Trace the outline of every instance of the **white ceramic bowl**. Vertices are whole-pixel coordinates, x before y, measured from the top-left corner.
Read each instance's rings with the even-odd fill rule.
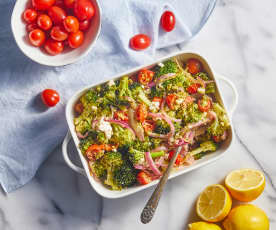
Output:
[[[104,197],[109,198],[117,198],[124,197],[128,195],[132,194],[145,189],[154,185],[158,183],[158,179],[149,184],[143,186],[139,185],[124,189],[120,191],[113,191],[108,189],[101,183],[97,181],[90,175],[88,163],[78,147],[79,143],[79,140],[76,134],[74,125],[73,121],[74,117],[74,105],[85,92],[96,85],[90,85],[79,91],[74,94],[68,102],[66,108],[66,118],[69,128],[69,130],[64,140],[62,147],[63,155],[66,162],[73,170],[86,176],[88,179],[91,185],[97,193]],[[221,80],[225,82],[232,88],[233,92],[233,102],[232,106],[228,112],[227,112],[230,119],[231,125],[230,133],[228,137],[222,144],[219,149],[215,152],[207,155],[201,159],[197,160],[194,165],[181,167],[179,170],[175,170],[170,174],[169,179],[173,178],[203,166],[217,160],[225,154],[227,149],[229,148],[233,140],[234,135],[233,134],[232,119],[231,119],[237,105],[238,99],[238,94],[236,89],[232,82],[226,78],[218,74],[214,75],[205,59],[200,56],[200,55],[192,53],[178,53],[161,59],[147,65],[141,66],[126,72],[110,78],[115,80],[125,75],[130,75],[135,73],[141,69],[149,68],[156,64],[164,61],[170,58],[174,57],[181,62],[186,62],[190,58],[195,58],[200,60],[203,65],[204,69],[208,74],[215,82],[217,87],[217,93],[216,98],[224,105],[223,99],[220,94],[220,88],[217,80]],[[71,138],[73,137],[74,142],[77,147],[78,151],[83,167],[81,168],[72,163],[68,155],[67,150],[67,146]]]
[[[83,44],[79,47],[75,49],[70,49],[66,50],[60,54],[55,56],[49,55],[38,48],[31,45],[28,40],[28,35],[26,29],[26,24],[22,18],[22,14],[26,8],[26,7],[31,5],[31,0],[17,0],[12,13],[11,22],[12,31],[16,42],[18,46],[22,51],[25,55],[34,61],[41,64],[51,66],[61,66],[73,63],[77,61],[88,54],[91,50],[95,44],[98,37],[100,33],[101,27],[101,9],[99,5],[97,0],[91,0],[95,9],[95,14],[92,18],[90,28],[85,33],[85,39]]]

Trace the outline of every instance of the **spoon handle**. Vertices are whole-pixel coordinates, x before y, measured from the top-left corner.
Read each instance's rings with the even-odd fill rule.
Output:
[[[141,214],[141,222],[145,224],[150,222],[154,215],[156,209],[158,205],[163,189],[166,183],[171,170],[179,153],[181,149],[181,147],[178,147],[177,151],[174,154],[171,160],[170,161],[168,166],[165,172],[159,182],[156,188],[148,201]]]

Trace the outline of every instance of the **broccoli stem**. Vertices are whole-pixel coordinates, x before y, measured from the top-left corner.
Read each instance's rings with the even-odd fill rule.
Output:
[[[159,151],[155,152],[152,152],[150,153],[152,158],[155,158],[163,156],[165,153],[164,151]]]

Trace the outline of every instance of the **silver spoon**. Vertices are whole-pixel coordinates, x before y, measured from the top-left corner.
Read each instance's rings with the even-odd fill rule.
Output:
[[[156,209],[158,205],[164,186],[165,186],[168,179],[169,174],[181,149],[181,147],[178,147],[173,156],[165,172],[159,182],[156,188],[148,201],[141,214],[141,216],[140,218],[142,223],[146,224],[150,222],[154,215]]]

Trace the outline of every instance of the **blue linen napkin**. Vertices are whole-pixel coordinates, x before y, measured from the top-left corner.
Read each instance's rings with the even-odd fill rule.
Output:
[[[16,45],[12,36],[10,25],[10,18],[15,1],[7,0],[0,0],[0,67],[1,71],[0,94],[0,109],[1,113],[0,120],[0,182],[5,192],[10,192],[27,183],[35,174],[38,168],[52,150],[62,141],[67,130],[67,126],[64,114],[64,110],[67,99],[77,90],[88,84],[92,84],[110,78],[115,74],[153,60],[155,49],[187,41],[199,31],[204,24],[214,8],[216,0],[170,0],[170,5],[164,0],[116,0],[116,5],[113,0],[99,0],[102,10],[102,27],[101,34],[94,49],[87,56],[77,63],[62,67],[47,67],[35,63],[24,56]],[[55,108],[47,109],[42,105],[39,95],[44,88],[54,88],[61,94],[61,101]],[[133,51],[129,47],[129,39],[137,33],[147,33],[152,39],[152,45],[144,52]],[[176,29],[169,33],[163,32],[159,27],[160,14],[167,9],[172,10],[176,16]]]

